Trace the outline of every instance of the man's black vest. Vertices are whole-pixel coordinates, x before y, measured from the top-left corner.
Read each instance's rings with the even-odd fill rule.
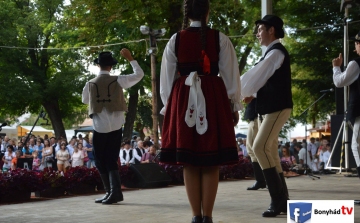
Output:
[[[360,116],[360,79],[358,75],[358,79],[352,83],[349,87],[349,94],[348,111],[347,115],[348,119],[349,120],[354,123],[355,119]],[[360,68],[360,58],[358,58],[354,60],[359,66]]]
[[[253,121],[258,117],[258,113],[256,111],[256,98],[254,98],[246,107],[246,109],[244,115],[244,119],[249,121]]]
[[[272,76],[268,80],[264,86],[257,91],[257,96],[256,111],[261,115],[268,114],[289,108],[293,108],[292,96],[291,87],[291,79],[290,58],[288,53],[284,46],[280,43],[276,43],[266,51],[265,55],[261,58],[260,62],[266,57],[267,53],[274,49],[278,49],[285,55],[284,60],[280,68],[276,70]]]
[[[129,154],[130,159],[128,160],[131,160],[133,156],[133,150],[131,150],[130,149]],[[123,153],[123,159],[126,160],[127,154],[124,150]]]
[[[142,156],[145,152],[145,150],[143,149],[137,148],[135,149],[137,153],[140,157],[140,160],[138,160],[135,156],[135,164],[136,164],[140,163]]]

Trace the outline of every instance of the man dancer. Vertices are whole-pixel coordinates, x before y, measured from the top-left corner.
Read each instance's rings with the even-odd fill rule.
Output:
[[[134,85],[140,81],[144,75],[143,71],[133,57],[128,49],[121,49],[120,54],[129,61],[135,73],[130,75],[110,76],[110,72],[113,66],[117,64],[117,60],[113,58],[111,52],[104,52],[100,53],[98,58],[93,61],[101,68],[98,76],[85,84],[82,95],[82,102],[89,105],[89,114],[93,121],[93,126],[94,130],[93,137],[93,153],[95,160],[95,164],[100,174],[106,193],[104,197],[95,200],[95,203],[109,204],[116,203],[123,200],[123,195],[121,189],[121,182],[117,164],[122,138],[122,130],[121,128],[124,123],[124,113],[127,109],[125,100],[122,89],[128,88]]]
[[[333,80],[336,87],[340,87],[349,86],[350,91],[349,96],[347,115],[347,119],[353,123],[353,129],[352,142],[351,146],[356,163],[357,167],[357,171],[360,178],[360,152],[359,150],[360,136],[360,81],[359,77],[360,71],[360,57],[350,61],[345,71],[341,72],[340,66],[341,66],[343,59],[341,53],[338,57],[332,60],[333,70]],[[355,42],[355,52],[360,56],[360,31],[354,38],[352,38]]]
[[[279,17],[272,15],[266,15],[260,20],[256,21],[258,31],[256,35],[262,45],[267,47],[265,54],[255,66],[241,77],[241,91],[245,101],[251,102],[251,97],[256,96],[256,111],[264,117],[253,143],[253,150],[258,161],[262,169],[271,198],[271,206],[261,215],[264,217],[274,217],[283,212],[287,212],[287,203],[288,195],[285,181],[283,175],[277,148],[278,144],[278,136],[281,129],[290,116],[293,105],[292,100],[290,58],[287,51],[278,39],[284,37],[283,22]]]

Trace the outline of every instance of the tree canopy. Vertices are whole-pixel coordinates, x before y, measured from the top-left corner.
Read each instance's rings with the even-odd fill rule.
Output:
[[[165,28],[167,32],[163,39],[158,39],[157,74],[159,76],[161,57],[168,38],[181,29],[182,21],[182,1],[168,0],[151,1],[143,0],[122,1],[114,0],[103,1],[87,0],[32,0],[0,0],[0,47],[0,105],[0,117],[16,117],[27,111],[37,114],[42,106],[46,110],[57,136],[65,134],[64,128],[80,122],[87,116],[86,106],[81,103],[81,92],[86,81],[93,77],[86,68],[100,52],[105,50],[112,51],[119,60],[118,68],[124,73],[132,73],[131,68],[127,62],[120,58],[119,52],[122,47],[129,48],[145,72],[145,77],[138,84],[127,90],[129,106],[124,134],[131,134],[134,127],[138,131],[145,127],[151,127],[151,100],[149,100],[151,90],[150,57],[146,54],[147,38],[139,30],[140,25],[147,25],[153,28]],[[305,116],[299,117],[303,110],[322,95],[318,90],[333,88],[331,60],[343,51],[343,23],[344,12],[340,12],[340,2],[335,0],[304,1],[273,0],[273,13],[284,19],[287,35],[282,41],[290,53],[292,65],[293,91],[294,108],[293,117],[297,121],[304,121]],[[261,1],[219,0],[211,2],[211,8],[209,25],[229,36],[235,48],[238,57],[240,73],[244,73],[261,57],[261,49],[255,37],[255,21],[261,17]],[[326,118],[335,109],[334,94],[329,93],[310,110],[307,118],[310,123]],[[359,7],[352,7],[350,11],[350,37],[358,32],[355,21],[359,20]],[[356,56],[351,52],[350,58]]]

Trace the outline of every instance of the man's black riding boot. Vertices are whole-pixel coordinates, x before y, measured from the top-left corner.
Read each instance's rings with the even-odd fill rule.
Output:
[[[284,192],[288,200],[289,200],[289,195],[287,185],[284,177],[284,173],[282,172],[283,173],[279,173],[279,176],[283,186]]]
[[[284,192],[287,199],[288,200],[290,200],[287,186],[284,176],[284,175],[283,171],[282,173],[279,173],[280,179],[282,183]],[[287,213],[287,205],[285,206],[283,206],[281,210],[281,212],[286,213]]]
[[[102,204],[109,204],[116,203],[120,201],[123,201],[123,195],[121,189],[121,183],[120,176],[118,170],[111,170],[113,171],[109,171],[110,190],[110,194],[107,199],[102,201]]]
[[[281,181],[280,177],[275,167],[272,168],[264,169],[263,172],[270,195],[271,199],[271,203],[269,209],[264,212],[263,212],[262,216],[265,217],[275,217],[285,210],[287,209],[287,197],[285,194],[283,184]]]
[[[252,186],[247,188],[247,190],[257,190],[261,188],[266,188],[266,182],[261,168],[258,162],[252,162],[252,164],[254,171],[255,179],[256,181]]]
[[[110,189],[109,174],[107,173],[105,174],[100,174],[101,179],[104,186],[104,187],[106,194],[102,197],[103,198],[95,199],[95,203],[102,203],[102,201],[107,199],[109,197],[110,193]]]

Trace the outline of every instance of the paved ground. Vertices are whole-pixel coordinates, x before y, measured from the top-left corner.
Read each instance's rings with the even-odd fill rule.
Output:
[[[80,196],[38,201],[19,204],[10,204],[0,206],[0,222],[4,222],[19,223],[24,222],[28,223],[39,222],[64,223],[76,223],[80,222],[93,223],[110,222],[123,223],[127,222],[136,223],[144,222],[149,223],[182,223],[191,222],[191,214],[186,195],[185,190],[183,186],[170,186],[166,188],[134,190],[124,191],[124,201],[116,205],[106,205],[96,204],[92,201],[100,195],[94,195]],[[286,222],[286,215],[282,215],[275,218],[262,218],[261,213],[269,206],[269,195],[267,190],[253,191],[247,191],[246,187],[252,184],[253,180],[247,180],[225,181],[220,183],[218,193],[213,215],[213,219],[215,223],[256,223],[264,222],[269,223],[277,223]],[[291,199],[296,200],[347,200],[360,199],[359,187],[360,183],[359,178],[353,177],[347,177],[337,174],[322,175],[320,180],[312,180],[307,176],[303,176],[288,178],[287,182]],[[360,206],[355,206],[355,222],[360,222]]]

